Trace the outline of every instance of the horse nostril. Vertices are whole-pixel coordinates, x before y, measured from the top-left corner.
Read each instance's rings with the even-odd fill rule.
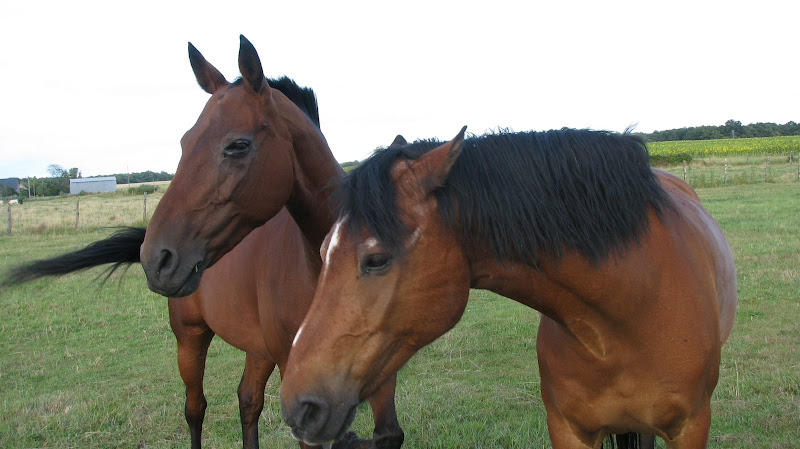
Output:
[[[299,400],[299,406],[296,413],[295,427],[298,433],[305,435],[314,435],[320,432],[327,422],[329,414],[329,407],[327,403],[319,398],[315,397],[307,397]]]
[[[160,273],[168,274],[172,273],[175,269],[177,264],[177,255],[173,250],[165,248],[161,250],[157,265],[157,273],[162,274]]]

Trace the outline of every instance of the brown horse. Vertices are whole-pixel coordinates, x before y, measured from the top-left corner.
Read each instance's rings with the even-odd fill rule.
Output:
[[[185,412],[193,448],[199,448],[206,403],[203,391],[203,376],[207,349],[215,334],[246,353],[245,369],[238,389],[244,448],[258,448],[257,420],[263,407],[265,385],[276,364],[283,373],[293,338],[311,302],[321,264],[318,248],[334,220],[328,204],[331,188],[343,173],[320,131],[315,94],[286,78],[271,82],[264,78],[261,63],[253,45],[242,36],[239,55],[241,78],[231,84],[189,43],[189,58],[198,82],[211,96],[195,125],[181,139],[183,153],[175,176],[146,229],[131,228],[73,253],[19,268],[11,281],[19,282],[47,275],[58,275],[106,263],[142,262],[150,289],[169,297],[170,323],[177,339],[179,372],[186,386]],[[391,375],[370,400],[376,422],[372,441],[349,436],[334,447],[361,448],[399,448],[404,440],[394,407],[395,378]]]
[[[635,136],[565,129],[540,133],[504,133],[463,140],[464,130],[449,143],[422,142],[377,153],[350,174],[341,189],[338,219],[321,248],[324,262],[313,303],[294,342],[281,387],[283,415],[296,437],[310,443],[334,440],[348,427],[358,403],[379,389],[415,352],[453,327],[463,314],[470,288],[488,289],[543,312],[536,346],[547,422],[553,448],[599,448],[605,435],[632,432],[656,434],[674,449],[707,447],[711,415],[710,399],[718,379],[720,348],[732,329],[737,301],[736,279],[732,253],[720,229],[688,185],[668,173],[650,169],[645,144]]]

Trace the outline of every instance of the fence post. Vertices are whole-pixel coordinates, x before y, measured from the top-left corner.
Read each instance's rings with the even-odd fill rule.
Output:
[[[11,206],[10,201],[7,206],[8,212],[7,235],[11,235],[12,233],[12,219]]]
[[[683,160],[683,180],[686,181],[687,175],[687,161],[685,160]]]
[[[767,159],[765,161],[764,183],[768,182],[768,173],[769,165],[771,157],[767,155]]]
[[[80,208],[80,198],[77,199],[76,208],[76,220],[75,224],[76,230],[79,226]]]
[[[728,165],[728,159],[726,156],[725,160],[724,171],[724,176],[723,183],[726,184],[727,184]]]
[[[143,220],[146,224],[147,206],[147,195],[146,191],[143,195]]]

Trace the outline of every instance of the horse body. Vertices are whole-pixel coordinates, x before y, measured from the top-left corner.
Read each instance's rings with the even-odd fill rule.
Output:
[[[523,141],[551,141],[538,147],[541,154],[515,150],[506,167],[523,166],[516,175],[503,172],[485,154],[496,154],[496,147],[481,153],[477,141],[468,141],[472,159],[453,169],[463,144],[463,133],[453,141],[426,152],[376,156],[362,164],[345,184],[350,200],[341,207],[339,220],[323,243],[324,263],[314,301],[293,347],[281,388],[283,415],[296,434],[309,442],[339,434],[347,427],[350,408],[403,365],[419,349],[453,327],[463,314],[470,287],[490,290],[542,311],[537,346],[544,404],[553,448],[598,448],[607,434],[636,432],[660,435],[671,449],[706,447],[710,423],[710,398],[718,379],[721,344],[730,332],[736,307],[736,280],[732,254],[720,230],[690,187],[670,174],[649,169],[643,146],[631,137],[569,131],[494,139],[510,145]],[[361,205],[365,179],[382,191],[385,204]],[[596,172],[592,158],[608,165],[623,160],[624,174]],[[533,185],[527,180],[532,170],[541,170],[544,181]],[[390,178],[386,186],[376,186],[382,176]],[[544,196],[526,199],[521,192]],[[496,221],[494,216],[506,214],[505,222]],[[482,215],[468,210],[486,208]]]
[[[236,348],[265,360],[271,359],[276,363],[285,361],[295,332],[304,317],[304,313],[313,297],[314,286],[321,262],[313,249],[304,238],[288,213],[285,209],[275,217],[246,236],[241,243],[223,257],[204,274],[197,291],[184,298],[170,298],[170,312],[178,320],[189,320],[188,316],[183,318],[185,303],[193,303],[190,307],[203,317],[203,322],[218,336]]]
[[[258,448],[258,418],[263,407],[265,386],[276,365],[282,370],[285,364],[293,336],[303,318],[312,297],[320,262],[289,213],[284,209],[275,217],[254,230],[204,274],[196,291],[185,297],[169,298],[168,303],[171,326],[177,341],[179,370],[186,386],[186,416],[192,438],[193,447],[199,448],[206,402],[203,392],[203,375],[205,359],[211,339],[216,335],[246,353],[245,368],[239,388],[240,410],[244,448]]]
[[[513,298],[533,307],[548,310],[549,314],[542,316],[537,341],[537,349],[544,401],[554,447],[584,447],[595,447],[605,434],[631,432],[654,433],[665,439],[672,447],[693,447],[701,441],[707,441],[710,422],[710,398],[717,382],[721,347],[732,327],[736,301],[736,280],[732,256],[718,227],[696,199],[662,181],[673,202],[682,205],[679,212],[666,212],[662,218],[651,212],[649,232],[623,256],[611,259],[600,267],[593,267],[578,255],[567,256],[551,270],[540,273],[528,273],[527,284],[531,291]]]

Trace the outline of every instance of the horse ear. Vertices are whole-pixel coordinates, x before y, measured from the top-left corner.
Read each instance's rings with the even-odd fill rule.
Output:
[[[403,136],[398,134],[390,145],[389,148],[401,146],[404,146],[408,144],[406,140]]]
[[[432,150],[418,158],[412,165],[414,174],[422,181],[424,189],[429,192],[443,184],[460,153],[463,146],[465,132],[467,127],[465,125],[455,138],[448,142]]]
[[[266,84],[262,67],[259,57],[253,45],[242,35],[240,35],[240,48],[238,61],[241,75],[246,84],[257,93],[261,92]]]
[[[219,88],[227,84],[227,80],[214,66],[210,64],[196,48],[189,41],[188,48],[190,63],[197,80],[202,89],[211,95]]]

